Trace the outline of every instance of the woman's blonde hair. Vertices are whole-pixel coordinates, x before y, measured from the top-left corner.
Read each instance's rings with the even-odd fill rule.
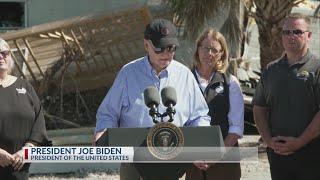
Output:
[[[5,40],[0,37],[0,52],[5,50],[8,51],[6,50],[10,51],[10,47],[9,45]],[[14,62],[12,58],[10,52],[8,57],[6,57],[6,58],[8,62],[8,72],[10,73],[14,66]]]
[[[192,69],[200,65],[199,52],[199,47],[200,47],[203,40],[209,36],[210,36],[215,40],[219,42],[222,48],[222,52],[221,50],[222,55],[220,56],[220,60],[216,61],[213,67],[216,70],[220,72],[225,72],[228,67],[228,63],[229,53],[226,41],[223,35],[219,32],[212,28],[208,28],[197,38],[196,43],[196,50],[194,54]]]

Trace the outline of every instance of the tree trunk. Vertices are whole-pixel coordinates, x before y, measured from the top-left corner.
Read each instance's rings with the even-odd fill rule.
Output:
[[[267,64],[275,60],[281,56],[283,52],[283,48],[281,40],[281,28],[276,28],[278,27],[271,28],[267,26],[259,25],[261,26],[258,25],[259,34],[260,54],[260,59],[261,69],[265,68]]]
[[[283,49],[281,37],[282,25],[282,21],[291,11],[293,6],[298,4],[304,0],[267,0],[269,1],[263,0],[253,0],[256,7],[256,12],[251,14],[256,21],[258,27],[259,33],[260,55],[260,59],[261,69],[264,69],[268,63],[275,60],[280,57],[283,53]]]

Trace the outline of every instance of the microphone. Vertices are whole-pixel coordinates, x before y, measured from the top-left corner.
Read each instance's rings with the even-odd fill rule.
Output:
[[[166,86],[168,87],[163,88],[161,92],[161,96],[163,105],[167,107],[166,113],[170,116],[169,122],[171,122],[173,121],[173,117],[176,112],[173,106],[175,106],[177,101],[177,96],[176,92],[174,88],[170,86]]]
[[[154,86],[148,86],[144,91],[144,97],[145,105],[150,108],[149,113],[150,116],[152,117],[153,121],[155,124],[159,122],[156,119],[158,115],[158,111],[157,108],[160,102],[160,99],[158,91]]]

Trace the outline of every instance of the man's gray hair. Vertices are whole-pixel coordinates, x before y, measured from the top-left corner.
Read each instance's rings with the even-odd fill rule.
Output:
[[[300,13],[292,13],[288,14],[283,20],[283,23],[289,19],[302,19],[306,22],[308,30],[309,30],[309,28],[311,24],[311,20],[308,15],[307,15]]]

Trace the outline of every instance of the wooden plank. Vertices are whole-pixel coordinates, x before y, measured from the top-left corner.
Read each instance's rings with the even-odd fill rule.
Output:
[[[138,40],[143,40],[143,32],[136,32],[138,33],[134,33],[126,35],[122,35],[116,36],[117,35],[107,36],[106,38],[106,34],[102,35],[96,36],[97,41],[94,41],[98,44],[104,43],[102,44],[107,45],[114,45],[116,43],[124,43],[129,41]],[[107,37],[112,37],[112,39],[107,39]],[[108,34],[111,34],[111,32],[108,32]]]
[[[50,57],[52,58],[43,59],[43,61],[41,61],[42,65],[42,66],[47,65],[53,65],[57,63],[57,61],[61,60],[61,57]]]
[[[88,45],[85,41],[84,44],[87,48],[90,54],[90,55],[94,62],[96,66],[96,68],[100,68],[99,67],[96,57],[95,59],[95,56],[90,46],[91,45]],[[85,35],[85,34],[80,26],[78,28],[80,34],[84,40],[87,40],[86,36]]]
[[[106,49],[108,53],[106,54],[110,55],[111,59],[109,58],[110,63],[109,61],[108,64],[110,64],[110,67],[108,68],[113,69],[114,67],[114,63],[113,62],[115,59],[115,57],[113,53],[107,45],[105,48]],[[101,53],[101,54],[105,54],[103,52],[103,49]],[[101,56],[105,57],[103,55]]]
[[[70,33],[71,33],[76,45],[78,48],[81,54],[81,55],[83,58],[86,64],[88,69],[90,69],[90,67],[88,61],[85,57],[84,51],[79,42],[76,35],[72,29],[70,29]]]
[[[87,27],[87,25],[83,25],[83,28],[81,28],[82,32],[84,30],[90,35],[94,42],[96,42],[96,37],[94,33],[93,34],[92,30]],[[106,58],[105,57],[101,55],[101,57],[106,68],[107,67],[108,67],[106,60]],[[101,49],[101,47],[99,46],[95,46],[98,48],[96,49]]]
[[[36,54],[48,52],[56,51],[60,53],[61,55],[64,50],[65,49],[61,46],[51,45],[46,46],[46,45],[42,47],[33,48],[34,53]]]
[[[109,41],[110,43],[110,39],[106,37],[114,38],[115,37],[111,35],[106,32],[105,31],[104,36],[102,36],[98,34],[96,36],[96,42],[97,46],[102,47],[99,50],[101,56],[106,58],[105,59],[106,67],[109,69],[113,69],[115,63],[112,62],[116,59],[115,58],[114,54],[110,49],[110,48],[108,44]],[[106,29],[108,28],[107,26]],[[107,54],[106,52],[107,50]]]
[[[59,39],[61,38],[61,36],[54,34],[50,32],[48,32],[47,35],[49,37]]]
[[[60,57],[60,59],[62,54],[61,52],[53,51],[48,51],[50,52],[46,52],[36,53],[38,54],[37,56],[39,60],[40,63],[44,60],[48,58],[55,57]]]
[[[14,42],[16,46],[19,51],[19,53],[21,56],[23,60],[26,65],[29,72],[35,82],[37,81],[36,77],[33,72],[26,58],[23,53],[21,48],[17,41],[18,40],[14,40]]]
[[[34,61],[34,62],[36,65],[39,71],[43,78],[45,77],[43,72],[40,67],[37,61],[37,59],[30,45],[29,44],[27,39],[25,37],[23,40],[27,47]]]
[[[120,49],[119,45],[115,45],[116,48],[118,52],[123,63],[127,61],[127,60],[124,55],[121,49]]]
[[[64,33],[65,38],[69,41],[75,42],[73,41],[75,40],[71,37],[65,34]],[[62,34],[60,32],[56,31],[55,30],[55,34],[61,38]],[[67,29],[66,30],[67,32]]]
[[[107,43],[104,46],[105,48],[111,56],[112,57],[111,61],[113,65],[108,67],[115,69],[119,69],[114,65],[117,64],[115,61],[117,58],[115,58],[114,53],[115,51],[112,51],[110,45],[114,46],[117,53],[118,53],[122,62],[122,63],[120,64],[124,64],[123,62],[126,62],[127,60],[126,56],[123,53],[121,49],[120,47],[119,49],[119,44],[120,40],[125,39],[126,39],[127,42],[129,38],[130,37],[134,36],[128,32],[126,32],[126,35],[117,34],[117,36],[114,36],[112,31],[110,29],[106,29],[107,33],[109,36],[103,36],[100,38],[96,38],[101,40],[99,41],[103,41],[103,43]],[[131,29],[123,28],[127,31]],[[109,39],[110,35],[111,36],[113,37]],[[138,33],[141,34],[143,33]],[[98,43],[100,42],[95,42]],[[138,37],[138,34],[137,35]]]
[[[59,39],[47,39],[39,38],[36,40],[31,40],[33,41],[29,40],[29,43],[33,48],[35,48],[44,47],[52,45],[57,45],[61,44],[61,40]],[[28,38],[29,39],[29,35]]]
[[[84,51],[80,44],[74,31],[72,30],[74,29],[70,29],[70,31],[74,40],[82,55],[84,55]]]
[[[40,39],[41,38],[45,38],[49,39],[50,37],[47,35],[43,34],[39,34]]]
[[[59,31],[61,32],[63,41],[64,41],[70,50],[72,55],[73,55],[74,57],[75,53],[70,45],[69,41],[67,40],[65,35],[63,31],[64,30]],[[80,66],[79,62],[76,58],[75,60],[72,60],[76,63],[77,67],[77,71],[79,71],[76,73],[81,72],[82,72],[82,70]],[[70,64],[72,62],[70,59],[69,61],[67,65],[67,67],[69,63]]]
[[[129,46],[128,44],[129,42],[121,44],[124,46],[128,53],[128,56],[132,56],[134,54],[132,50]]]

